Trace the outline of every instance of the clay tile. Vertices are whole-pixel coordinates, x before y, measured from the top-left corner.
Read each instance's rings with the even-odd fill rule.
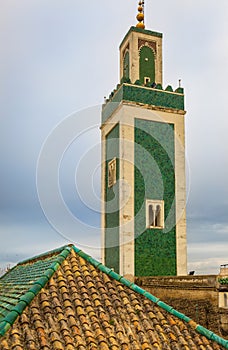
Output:
[[[80,316],[80,315],[84,315],[84,309],[81,307],[79,305],[76,309],[77,315]]]
[[[71,268],[70,268],[68,264],[68,268],[63,269],[65,270],[65,274],[68,278],[68,276],[72,276]]]
[[[79,345],[77,349],[78,350],[89,350],[83,345]]]
[[[58,283],[58,288],[61,289],[62,287],[66,287],[66,282],[62,280]]]
[[[98,274],[97,270],[93,269],[92,270],[91,274],[93,278],[95,278],[99,275]]]
[[[68,293],[68,288],[67,290],[66,285],[63,285],[61,288],[61,292],[62,294],[67,293]]]
[[[94,288],[94,283],[90,281],[90,282],[87,283],[88,290],[89,289]]]
[[[81,332],[77,325],[76,324],[74,325],[70,325],[72,333],[76,338],[80,336],[81,334]]]
[[[101,306],[101,303],[99,299],[96,299],[94,302],[95,307],[97,307]]]
[[[63,313],[58,313],[57,316],[57,318],[59,322],[66,319],[65,318],[65,317]]]
[[[141,345],[141,349],[144,350],[151,350],[151,348],[149,344],[148,343],[144,343]]]
[[[20,333],[19,329],[15,327],[16,328],[13,328],[11,333],[13,337],[14,336],[16,340],[20,334]]]
[[[93,282],[93,279],[91,278],[91,274],[89,273],[90,274],[85,276],[85,281],[87,282],[91,282],[89,281]]]
[[[174,320],[174,318],[169,316],[167,318],[168,323],[172,326],[178,325],[177,324],[176,320]]]
[[[177,340],[176,336],[172,333],[169,333],[169,336],[172,341],[177,341]]]
[[[60,270],[57,270],[56,275],[57,273],[57,283],[58,283],[63,280],[64,280],[62,273],[61,274]]]
[[[75,346],[72,345],[72,344],[68,344],[65,346],[65,350],[75,350]]]
[[[73,299],[75,307],[79,307],[82,306],[82,302],[81,301],[78,297],[77,295],[77,298]]]
[[[63,304],[65,308],[70,307],[72,307],[72,305],[70,301],[69,300],[65,300],[64,299]]]
[[[62,335],[64,339],[65,345],[72,344],[72,342],[73,344],[72,339],[68,330],[67,329],[63,329],[62,331]]]
[[[191,327],[194,329],[196,329],[197,325],[197,323],[192,320],[188,323],[190,326]]]
[[[77,290],[76,284],[74,280],[73,280],[68,283],[71,293],[71,294],[78,291]]]
[[[78,279],[77,284],[78,282],[78,287],[80,288],[84,287],[84,283],[82,279]]]
[[[73,269],[73,272],[75,277],[79,277],[81,274],[79,269],[76,265]]]
[[[1,343],[2,349],[6,350],[10,350],[8,343],[6,340],[5,340],[1,341]]]
[[[124,305],[130,304],[129,303],[129,301],[127,297],[126,296],[122,298],[122,301]]]
[[[70,296],[68,292],[69,291],[66,291],[62,293],[62,296],[63,300],[70,300]]]
[[[84,315],[86,314],[83,314],[79,316],[79,321],[80,319],[81,325],[82,323],[85,330],[88,326],[87,319],[88,318]]]
[[[99,345],[102,350],[109,350],[109,346],[107,344],[105,340],[101,340],[103,341],[99,342]]]
[[[75,315],[75,313],[73,309],[72,310],[72,306],[71,308],[66,308],[65,313],[65,314],[67,317],[67,318],[72,316],[73,318]]]
[[[53,346],[53,350],[64,350],[64,348],[62,344],[59,340],[54,340],[52,344]]]
[[[38,320],[37,319],[34,323],[36,329],[40,329],[39,328],[43,329],[44,328],[43,323],[42,321]]]
[[[47,300],[43,300],[42,302],[41,300],[41,306],[45,308],[46,307],[50,307],[50,305],[48,301]]]
[[[80,266],[81,266],[85,265],[85,261],[82,257],[78,256],[77,255],[77,259],[78,261]]]
[[[45,329],[40,328],[39,327],[36,331],[38,335],[39,341],[41,345],[42,348],[48,346],[46,338],[46,334],[44,330]]]
[[[21,322],[24,324],[29,324],[29,320],[25,312],[23,313],[22,314],[20,317]]]
[[[54,307],[56,314],[60,314],[58,313],[62,314],[62,306],[56,306]]]
[[[86,337],[86,341],[88,345],[89,343],[89,347],[87,348],[91,349],[93,346],[93,349],[96,345],[96,342],[94,338],[92,337]]]
[[[93,294],[97,294],[97,290],[94,286],[93,287],[92,286],[90,290],[91,296]]]
[[[152,342],[152,347],[153,345],[152,349],[154,350],[157,349],[161,349],[161,348],[158,342],[157,341],[153,341],[155,342]],[[151,349],[151,348],[150,347],[150,349]]]

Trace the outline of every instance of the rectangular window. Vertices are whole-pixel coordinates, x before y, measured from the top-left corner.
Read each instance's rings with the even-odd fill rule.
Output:
[[[152,228],[163,229],[164,227],[164,201],[162,200],[147,200],[146,203],[146,227],[148,228]]]
[[[116,158],[112,159],[108,164],[108,186],[109,188],[113,186],[116,182]]]

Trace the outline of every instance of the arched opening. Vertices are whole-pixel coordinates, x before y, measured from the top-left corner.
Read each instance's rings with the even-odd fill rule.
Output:
[[[154,216],[153,205],[149,205],[149,226],[154,226]]]
[[[140,50],[140,66],[139,64],[140,73],[139,71],[140,79],[141,83],[146,85],[146,84],[155,82],[155,59],[153,50],[151,48],[147,46],[143,46]]]
[[[153,226],[157,227],[160,227],[161,225],[161,209],[160,205],[157,205],[156,207],[155,220],[155,225]]]
[[[130,75],[129,62],[130,64],[129,60],[130,62],[129,55],[129,51],[126,51],[125,56],[124,54],[123,67],[123,77],[128,79]]]

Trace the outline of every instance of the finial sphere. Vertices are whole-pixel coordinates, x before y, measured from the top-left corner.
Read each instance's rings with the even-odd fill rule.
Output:
[[[144,14],[143,13],[139,13],[136,18],[138,18],[136,19],[140,22],[144,20]]]
[[[143,22],[141,22],[137,24],[136,27],[138,28],[145,29],[145,26]]]

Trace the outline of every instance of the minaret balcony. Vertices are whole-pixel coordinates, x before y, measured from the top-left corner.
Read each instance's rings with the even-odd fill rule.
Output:
[[[144,105],[148,108],[155,108],[168,109],[179,110],[183,115],[184,107],[184,89],[180,87],[174,91],[170,85],[164,90],[160,84],[158,84],[154,87],[141,85],[140,86],[138,80],[134,84],[123,82],[122,84],[118,84],[115,90],[110,94],[109,98],[105,100],[102,111],[102,124],[106,122],[106,121],[118,107],[122,102],[138,104],[142,106]]]

